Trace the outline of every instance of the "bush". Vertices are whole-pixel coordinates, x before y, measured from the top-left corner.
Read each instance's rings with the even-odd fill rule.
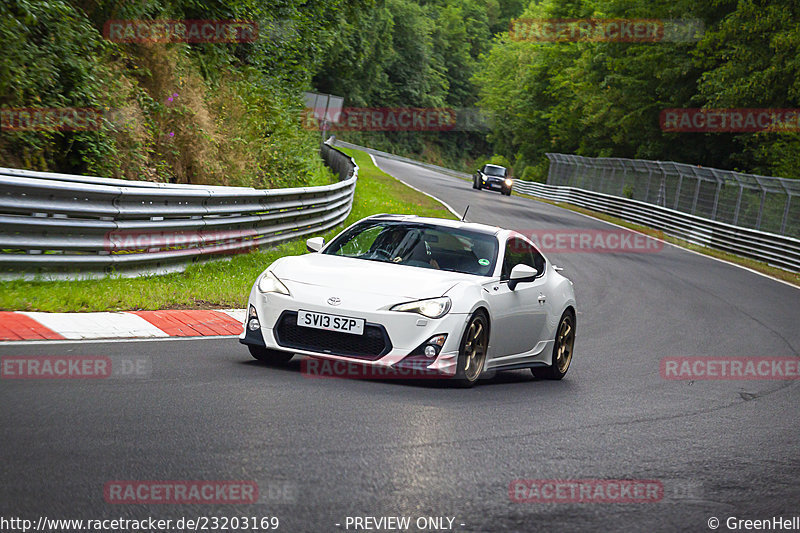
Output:
[[[546,160],[533,165],[529,165],[524,168],[522,175],[522,179],[526,181],[531,181],[541,183],[546,183],[547,179],[548,163]]]
[[[298,12],[284,14],[246,2],[232,2],[223,7],[210,7],[191,1],[152,1],[145,6],[134,3],[120,5],[104,0],[91,3],[56,0],[44,2],[8,0],[0,4],[0,36],[6,44],[0,69],[0,105],[4,108],[94,108],[103,112],[103,126],[97,131],[4,131],[0,139],[0,166],[151,181],[269,187],[319,184],[333,179],[318,155],[319,133],[301,128],[301,87],[306,87],[316,61],[314,51],[326,36],[313,32],[321,23]],[[266,29],[271,17],[288,17],[297,23],[280,35],[269,34],[256,43],[236,45],[170,43],[117,44],[104,39],[101,32],[105,20],[146,18],[255,19]]]

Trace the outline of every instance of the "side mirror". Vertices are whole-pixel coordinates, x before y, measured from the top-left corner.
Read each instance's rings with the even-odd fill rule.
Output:
[[[517,284],[534,281],[538,273],[536,269],[528,265],[522,264],[518,264],[511,271],[508,285],[511,290],[515,290]]]
[[[324,243],[324,237],[315,237],[309,238],[306,242],[307,250],[310,252],[317,252],[323,247]]]

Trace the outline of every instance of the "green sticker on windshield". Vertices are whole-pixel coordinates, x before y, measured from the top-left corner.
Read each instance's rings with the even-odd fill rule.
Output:
[[[483,259],[479,259],[478,262],[481,266],[487,266],[491,263],[490,262],[488,259],[482,258]]]

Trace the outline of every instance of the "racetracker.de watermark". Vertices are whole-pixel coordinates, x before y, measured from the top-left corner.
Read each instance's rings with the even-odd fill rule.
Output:
[[[244,481],[182,480],[160,481],[108,481],[103,488],[105,502],[112,504],[247,504],[256,503],[259,499],[259,487],[255,481]]]
[[[104,112],[96,108],[80,108],[70,107],[58,108],[52,107],[50,108],[10,108],[0,109],[0,130],[5,131],[90,131],[99,130],[104,124]]]
[[[660,362],[660,374],[663,379],[672,380],[795,380],[800,379],[800,358],[788,356],[780,357],[767,356],[763,357],[731,356],[709,357],[692,356],[694,357],[665,357]]]
[[[109,41],[120,43],[243,43],[253,42],[258,39],[258,24],[253,21],[207,20],[109,20],[104,24],[103,35]]]
[[[116,254],[153,252],[157,251],[163,253],[184,254],[200,248],[205,255],[215,254],[246,253],[258,247],[258,239],[264,235],[253,229],[235,229],[233,230],[197,230],[172,232],[168,231],[159,232],[132,230],[115,230],[108,232],[104,235],[104,250]]]
[[[445,370],[438,372],[427,369],[427,365],[433,362],[433,358],[425,362],[421,356],[413,361],[391,366],[376,366],[341,360],[322,359],[306,357],[301,362],[301,373],[304,377],[311,378],[369,379],[381,380],[386,379],[439,379],[450,376],[453,372]]]
[[[619,18],[611,19],[589,18],[550,19],[524,18],[514,19],[510,22],[509,35],[511,40],[537,43],[556,42],[626,42],[630,43],[679,42],[691,42],[698,41],[704,33],[704,23],[698,19],[631,19]]]
[[[322,115],[319,110],[307,109],[303,112],[302,119],[303,127],[310,130],[317,130],[323,128],[333,131],[452,131],[458,128],[458,115],[456,110],[451,108],[387,108],[375,107],[373,108],[342,108],[333,121],[323,122],[317,118]]]
[[[530,239],[541,252],[546,253],[656,253],[663,250],[663,232],[653,231],[653,237],[623,229],[612,230],[578,229],[533,229],[517,231],[521,234]]]
[[[749,132],[772,131],[781,132],[800,131],[800,109],[754,108],[719,108],[713,109],[691,108],[668,108],[661,111],[659,119],[661,130],[667,132]]]
[[[652,503],[662,501],[664,494],[663,482],[656,480],[613,479],[516,479],[509,484],[508,491],[511,501],[517,503]]]
[[[1,356],[0,361],[0,379],[64,379],[68,380],[81,379],[139,378],[149,378],[152,374],[152,360],[146,356]]]

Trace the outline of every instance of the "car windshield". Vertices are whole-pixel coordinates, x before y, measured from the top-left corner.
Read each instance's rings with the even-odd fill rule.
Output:
[[[484,168],[484,172],[486,175],[500,177],[504,177],[506,174],[506,170],[504,167],[493,165],[486,165]]]
[[[493,235],[469,230],[451,228],[429,224],[400,221],[372,220],[359,223],[340,235],[324,250],[324,254],[335,255],[396,264],[464,273],[483,276],[488,276],[493,273],[498,253],[498,241]]]

